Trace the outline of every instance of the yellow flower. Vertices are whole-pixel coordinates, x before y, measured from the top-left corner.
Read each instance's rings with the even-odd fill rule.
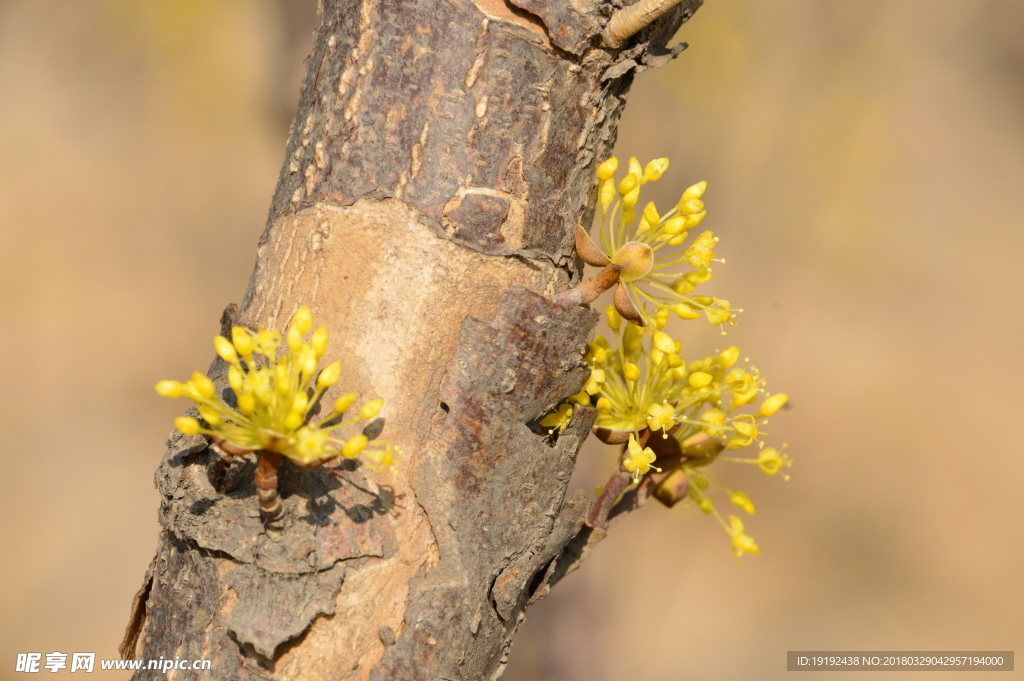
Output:
[[[732,551],[738,560],[742,554],[747,553],[755,555],[759,554],[759,548],[752,537],[744,533],[744,527],[742,521],[735,516],[729,515],[729,525],[725,528],[731,537]]]
[[[605,371],[601,369],[594,369],[584,389],[587,394],[592,395],[599,393],[602,385],[606,379]]]
[[[768,447],[760,450],[756,463],[761,470],[767,475],[772,476],[776,475],[781,469],[792,465],[792,460],[772,447]]]
[[[748,513],[752,515],[755,513],[755,508],[749,497],[743,491],[733,490],[730,494],[730,502]]]
[[[667,430],[675,425],[675,408],[663,401],[661,405],[654,403],[648,409],[648,414],[647,421],[648,427],[651,431],[655,431],[659,429],[663,430],[663,437],[668,438]]]
[[[552,435],[556,430],[561,434],[570,422],[573,412],[572,407],[567,404],[563,404],[556,410],[540,420],[540,425],[549,429],[547,434]]]
[[[754,442],[758,435],[759,431],[752,415],[746,414],[732,419],[732,425],[734,436],[729,438],[727,443],[728,449],[735,449],[748,446]]]
[[[707,411],[700,416],[700,421],[706,424],[701,427],[705,433],[713,437],[721,436],[725,432],[726,414],[719,409],[715,408]]]
[[[292,318],[285,337],[286,347],[279,357],[282,335],[277,330],[260,328],[256,333],[239,325],[232,329],[231,340],[218,335],[214,340],[215,352],[229,365],[227,374],[230,395],[220,398],[212,380],[197,372],[185,383],[165,380],[155,384],[156,392],[167,397],[186,397],[196,402],[202,421],[188,417],[176,418],[175,425],[184,434],[205,434],[220,443],[226,443],[225,451],[242,454],[260,450],[281,454],[302,467],[317,466],[350,450],[352,439],[339,438],[335,431],[375,417],[383,406],[384,400],[373,400],[364,405],[355,417],[347,420],[341,419],[359,396],[354,392],[337,397],[332,410],[319,420],[313,421],[313,411],[330,388],[340,379],[341,362],[334,362],[320,370],[319,361],[327,348],[328,332],[323,326],[315,330],[308,342],[305,337],[313,327],[313,319],[309,308],[302,305]],[[372,442],[371,451],[391,448],[386,442]]]
[[[633,479],[635,483],[652,468],[660,472],[662,470],[652,465],[656,459],[656,456],[650,447],[641,448],[633,435],[630,435],[627,447],[629,455],[622,463],[623,467],[629,472],[633,473]]]

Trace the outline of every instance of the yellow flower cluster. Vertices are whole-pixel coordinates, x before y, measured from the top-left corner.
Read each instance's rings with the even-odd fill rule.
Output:
[[[215,351],[228,365],[229,393],[220,398],[211,379],[197,371],[186,383],[170,380],[161,381],[154,386],[160,395],[175,398],[183,396],[196,402],[201,420],[185,416],[175,419],[175,426],[184,434],[205,434],[221,444],[225,452],[241,455],[261,449],[283,455],[301,467],[315,467],[338,456],[351,458],[361,454],[381,470],[390,466],[396,458],[397,449],[385,441],[371,441],[364,433],[341,439],[334,434],[340,429],[376,417],[385,403],[381,398],[367,402],[352,419],[341,419],[359,397],[356,393],[346,393],[336,398],[331,409],[318,420],[312,420],[325,394],[339,379],[341,363],[335,362],[319,370],[319,362],[327,350],[328,332],[323,326],[310,333],[314,321],[308,307],[303,306],[294,315],[285,334],[285,351],[278,357],[283,338],[279,331],[261,328],[255,332],[240,326],[233,327],[231,340],[218,335],[214,340]]]
[[[616,305],[621,313],[633,307],[646,324],[654,324],[659,311],[671,311],[684,319],[695,319],[703,315],[715,326],[733,325],[735,313],[729,301],[709,296],[690,296],[697,286],[712,278],[711,262],[725,262],[715,257],[714,248],[718,241],[712,231],[702,231],[686,248],[682,248],[692,230],[702,223],[707,213],[702,198],[708,183],[702,181],[687,188],[676,205],[664,214],[659,213],[654,201],[645,205],[636,224],[638,202],[642,185],[659,179],[669,166],[669,158],[654,159],[643,168],[635,157],[629,158],[627,175],[617,183],[614,176],[619,164],[618,159],[612,156],[598,167],[599,240],[595,247],[601,253],[585,259],[592,265],[608,263],[620,270],[619,281],[629,293],[631,301],[620,300],[623,293],[616,292]],[[694,270],[681,274],[675,269],[687,264]]]
[[[668,462],[688,481],[685,494],[703,511],[716,516],[730,535],[735,553],[757,553],[757,545],[744,533],[740,520],[725,522],[716,511],[709,490],[712,485],[724,491],[734,505],[752,515],[756,509],[746,493],[731,488],[710,477],[704,469],[717,459],[756,465],[770,477],[791,464],[791,460],[777,449],[763,447],[761,427],[789,401],[785,393],[767,394],[764,378],[753,365],[739,365],[740,349],[732,346],[720,353],[687,363],[680,353],[682,344],[656,325],[646,330],[625,322],[611,304],[606,309],[608,323],[615,335],[614,345],[600,335],[591,343],[585,360],[591,366],[591,377],[583,391],[570,400],[579,404],[593,404],[598,413],[594,427],[624,434],[612,441],[625,442],[624,433],[629,432],[628,457],[623,464],[637,481],[656,461],[654,452],[681,451],[681,459]],[[723,450],[741,449],[756,444],[760,449],[756,458],[718,457]],[[673,437],[679,445],[674,449],[660,446],[656,440]],[[641,450],[639,443],[645,434],[652,449]]]

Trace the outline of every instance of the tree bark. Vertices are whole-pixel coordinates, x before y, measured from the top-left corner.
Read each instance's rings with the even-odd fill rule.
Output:
[[[635,72],[664,64],[681,50],[665,44],[701,2],[686,0],[615,50],[602,43],[601,32],[617,5],[596,0],[323,0],[299,108],[251,281],[239,309],[226,311],[225,324],[265,325],[270,316],[285,322],[304,303],[332,335],[326,360],[345,362],[338,389],[386,399],[384,437],[405,451],[398,467],[380,474],[348,461],[333,469],[301,470],[284,460],[278,471],[282,527],[268,531],[260,521],[251,455],[224,467],[202,437],[173,434],[155,480],[162,497],[159,548],[135,603],[122,651],[129,658],[212,659],[212,669],[185,675],[205,679],[490,679],[499,677],[524,610],[585,555],[591,528],[581,529],[591,505],[585,494],[565,495],[577,450],[594,422],[591,410],[578,408],[565,432],[552,437],[535,422],[582,387],[590,372],[580,362],[597,316],[583,307],[557,305],[549,299],[580,280],[573,250],[575,224],[591,219],[595,165],[610,154],[626,93]],[[218,358],[209,373],[223,389],[227,367]],[[135,678],[158,678],[161,673],[143,670]]]

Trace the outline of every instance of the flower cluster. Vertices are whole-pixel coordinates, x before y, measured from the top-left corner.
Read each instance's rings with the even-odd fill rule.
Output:
[[[596,245],[582,227],[577,228],[576,238],[577,252],[587,264],[605,268],[604,272],[586,285],[589,293],[582,294],[582,302],[617,283],[614,302],[618,312],[629,321],[640,326],[654,324],[659,312],[666,316],[669,310],[684,319],[696,319],[703,315],[715,326],[733,325],[735,313],[729,301],[709,296],[689,295],[699,286],[712,278],[711,262],[725,262],[715,257],[714,248],[718,241],[712,231],[703,231],[684,248],[691,231],[702,223],[707,213],[702,198],[708,183],[703,181],[686,188],[676,206],[664,214],[659,213],[654,201],[645,205],[637,222],[637,207],[642,184],[660,179],[670,163],[668,158],[655,159],[642,168],[636,157],[630,158],[626,176],[617,184],[614,175],[620,162],[613,156],[598,167],[599,240]],[[693,270],[681,273],[677,269],[687,265]]]
[[[763,375],[746,361],[740,366],[740,350],[736,347],[687,363],[681,354],[681,343],[664,331],[660,319],[647,331],[624,321],[613,305],[606,307],[608,325],[615,334],[615,344],[599,335],[590,345],[585,359],[591,368],[591,377],[584,389],[570,400],[579,404],[593,404],[597,412],[595,429],[608,442],[627,442],[628,457],[622,463],[637,481],[655,467],[655,461],[669,468],[654,494],[668,506],[689,497],[703,511],[716,516],[730,535],[735,554],[758,552],[756,543],[745,534],[739,519],[724,520],[715,509],[710,490],[713,486],[724,491],[735,506],[753,515],[755,508],[747,495],[710,477],[705,468],[718,459],[755,465],[772,477],[792,461],[774,448],[764,447],[762,427],[789,401],[785,393],[767,394]],[[760,448],[756,457],[719,457],[723,451],[742,449],[756,444]]]
[[[238,325],[232,329],[231,340],[218,335],[214,340],[215,351],[228,365],[229,390],[220,398],[210,378],[196,371],[186,383],[169,380],[161,381],[154,386],[159,394],[174,398],[184,396],[196,403],[201,420],[185,416],[175,419],[175,425],[183,434],[206,434],[228,454],[242,455],[256,451],[272,452],[286,457],[300,467],[314,467],[339,456],[351,458],[361,454],[381,470],[393,464],[398,449],[384,441],[370,440],[364,433],[345,438],[337,436],[340,429],[375,418],[385,403],[380,399],[369,401],[351,419],[342,419],[359,397],[351,391],[336,398],[331,409],[320,419],[314,421],[325,393],[339,380],[341,363],[335,362],[319,370],[319,362],[327,350],[328,332],[323,326],[310,333],[314,322],[309,307],[303,306],[293,316],[284,339],[286,348],[279,358],[283,334],[271,328],[254,331]]]

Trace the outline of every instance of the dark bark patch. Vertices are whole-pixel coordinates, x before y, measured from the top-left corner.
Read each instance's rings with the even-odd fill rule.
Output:
[[[512,4],[535,15],[543,22],[552,44],[560,49],[580,56],[592,39],[600,32],[603,19],[599,11],[600,3],[593,0],[509,0]]]
[[[503,254],[509,252],[501,227],[508,216],[510,205],[507,199],[495,196],[467,192],[454,207],[444,213],[444,217],[452,231],[451,238],[481,252],[492,254]]]
[[[227,582],[239,599],[226,623],[238,642],[271,661],[280,645],[301,635],[318,615],[333,615],[335,610],[335,598],[341,586],[347,568],[342,564],[311,576],[292,575],[288,576],[268,572],[253,565],[240,565],[230,573]]]
[[[396,640],[396,636],[394,630],[389,626],[384,626],[379,629],[378,636],[382,643],[386,646],[391,646],[395,644]]]

